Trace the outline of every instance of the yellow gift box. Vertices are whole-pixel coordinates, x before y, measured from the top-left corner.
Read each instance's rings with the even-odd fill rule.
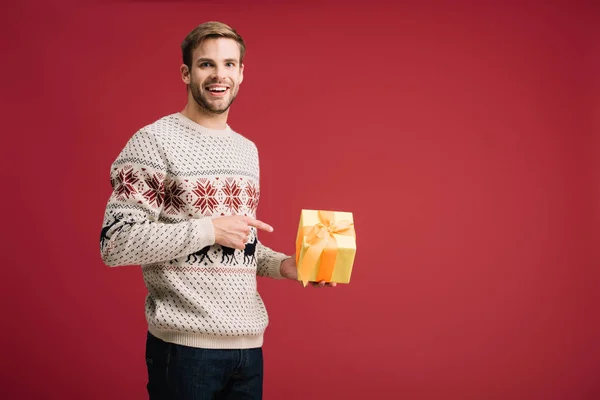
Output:
[[[306,210],[301,211],[300,221],[296,243],[296,262],[298,274],[298,280],[303,282],[304,287],[309,282],[315,282],[324,281],[328,282],[349,283],[356,252],[356,234],[354,228],[353,214],[349,212],[326,211],[320,210]]]

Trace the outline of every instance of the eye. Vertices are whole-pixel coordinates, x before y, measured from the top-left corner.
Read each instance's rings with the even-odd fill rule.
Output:
[[[225,64],[227,65],[225,66],[231,67],[235,67],[235,63],[231,62],[229,62]]]
[[[209,62],[202,62],[200,65],[201,68],[207,68],[211,66],[212,64]]]

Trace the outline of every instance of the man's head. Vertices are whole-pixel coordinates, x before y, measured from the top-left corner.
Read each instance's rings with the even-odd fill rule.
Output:
[[[207,22],[200,25],[190,32],[181,45],[183,62],[181,68],[182,80],[188,85],[188,89],[196,103],[207,112],[213,114],[221,114],[227,111],[238,93],[239,85],[243,80],[243,58],[245,54],[245,45],[243,39],[228,25],[218,22]]]

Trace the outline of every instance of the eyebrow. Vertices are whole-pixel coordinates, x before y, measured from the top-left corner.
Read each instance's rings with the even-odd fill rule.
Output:
[[[208,58],[199,58],[196,63],[209,62],[213,63],[216,62],[212,59]],[[234,58],[227,58],[229,59],[225,59],[224,62],[229,62],[238,63],[238,59]]]

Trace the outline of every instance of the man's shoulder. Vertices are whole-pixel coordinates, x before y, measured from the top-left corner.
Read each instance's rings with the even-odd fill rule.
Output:
[[[145,132],[149,134],[161,135],[177,129],[177,124],[176,113],[167,114],[144,125],[137,132]]]
[[[122,155],[131,152],[141,151],[143,149],[148,152],[152,149],[162,148],[164,141],[164,137],[168,135],[170,131],[176,130],[174,119],[174,114],[166,115],[143,125],[130,135],[122,151]]]
[[[129,136],[128,145],[132,145],[136,143],[146,143],[154,146],[158,146],[166,140],[165,138],[174,132],[182,128],[177,123],[176,114],[167,114],[144,124]]]

